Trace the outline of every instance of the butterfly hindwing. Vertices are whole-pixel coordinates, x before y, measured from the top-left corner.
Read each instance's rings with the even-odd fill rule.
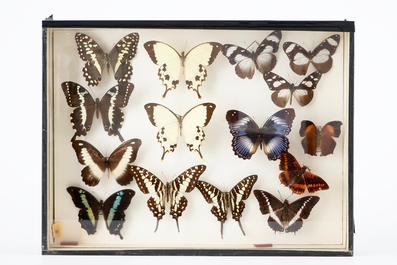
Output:
[[[215,104],[207,103],[200,104],[192,108],[183,116],[176,114],[166,107],[162,105],[154,103],[145,104],[145,109],[149,119],[153,126],[160,127],[160,129],[157,134],[157,139],[163,149],[163,152],[161,160],[163,160],[166,153],[174,151],[177,145],[179,135],[183,135],[190,152],[196,151],[202,159],[200,147],[205,138],[205,135],[203,129],[209,122],[215,109]]]
[[[118,184],[123,185],[129,184],[133,179],[133,177],[129,170],[129,164],[135,161],[141,143],[141,139],[130,139],[118,146],[108,158],[104,157],[94,146],[87,142],[82,140],[76,140],[71,143],[76,153],[79,163],[86,166],[81,172],[82,179],[85,184],[91,186],[97,186],[107,168],[111,171]]]
[[[292,109],[284,109],[277,112],[270,117],[261,128],[257,125],[253,119],[243,112],[236,110],[229,110],[226,115],[226,120],[228,121],[230,132],[233,136],[232,143],[232,147],[235,154],[239,157],[245,159],[250,159],[257,149],[259,147],[263,148],[269,160],[275,160],[279,158],[281,150],[288,150],[289,146],[289,142],[286,136],[290,133],[293,120],[295,117],[295,111]]]
[[[151,59],[156,65],[160,65],[158,72],[159,79],[162,81],[163,86],[165,86],[165,91],[163,95],[163,99],[165,97],[168,91],[175,89],[179,81],[181,73],[185,74],[185,79],[188,89],[195,91],[200,99],[199,88],[201,87],[207,76],[207,71],[205,67],[211,65],[221,49],[222,45],[215,42],[209,42],[200,44],[193,48],[186,54],[184,53],[180,54],[173,48],[167,44],[157,41],[150,41],[143,44]]]
[[[67,188],[68,193],[70,194],[76,207],[80,209],[78,216],[82,228],[86,230],[89,235],[95,234],[98,220],[99,212],[102,211],[105,220],[106,226],[110,234],[115,235],[119,235],[120,239],[123,239],[120,233],[121,230],[125,221],[125,215],[124,211],[128,208],[132,198],[135,194],[134,190],[128,189],[119,191],[113,194],[104,202],[99,202],[92,194],[85,190],[80,188],[71,186]]]
[[[321,71],[325,74],[331,69],[333,62],[332,56],[335,52],[340,40],[340,36],[338,33],[327,38],[320,43],[312,52],[308,51],[302,47],[298,44],[293,42],[284,42],[283,48],[286,54],[290,61],[290,67],[296,74],[301,75],[305,75],[309,66],[310,61],[316,69]]]
[[[105,68],[109,71],[109,68],[112,67],[114,74],[114,78],[119,82],[125,82],[129,80],[132,74],[132,67],[129,61],[135,56],[137,47],[139,40],[139,33],[131,33],[122,38],[112,49],[109,54],[105,53],[96,41],[89,36],[83,33],[76,33],[75,38],[77,45],[80,58],[86,63],[83,69],[83,75],[89,86],[97,86],[102,79]]]

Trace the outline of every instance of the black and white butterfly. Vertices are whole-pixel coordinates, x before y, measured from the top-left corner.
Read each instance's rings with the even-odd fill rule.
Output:
[[[296,232],[302,227],[303,223],[303,219],[307,219],[309,216],[313,207],[317,204],[320,199],[318,196],[309,196],[303,197],[291,203],[286,200],[285,199],[284,203],[279,200],[274,196],[266,191],[258,190],[254,190],[254,194],[257,199],[259,203],[260,210],[263,215],[270,214],[268,220],[268,224],[270,228],[276,232],[285,232],[287,233],[292,232]]]
[[[105,53],[96,41],[89,36],[83,33],[76,33],[75,38],[78,49],[78,53],[81,59],[86,62],[86,63],[83,69],[83,75],[89,86],[97,86],[102,79],[102,77],[106,67],[109,74],[110,65],[114,72],[114,78],[119,82],[128,82],[132,74],[132,67],[129,61],[135,56],[137,49],[139,38],[139,33],[132,33],[125,36],[113,47],[109,53]]]
[[[91,95],[85,88],[78,84],[70,81],[61,83],[61,86],[66,98],[67,104],[71,107],[75,108],[71,114],[71,122],[75,131],[72,141],[79,136],[85,136],[91,128],[94,116],[95,114],[97,119],[101,114],[104,130],[108,132],[108,135],[117,135],[122,143],[124,140],[120,133],[125,114],[119,109],[127,106],[131,94],[134,88],[133,83],[122,82],[114,86],[107,91],[100,101],[99,98],[94,99]]]
[[[144,194],[151,194],[151,196],[147,202],[149,209],[157,219],[156,227],[154,232],[156,232],[158,227],[159,222],[165,214],[165,209],[166,203],[170,202],[170,214],[176,222],[179,233],[179,226],[178,219],[186,208],[188,202],[184,194],[190,192],[195,188],[198,178],[202,175],[206,168],[206,165],[197,165],[188,169],[182,173],[172,181],[164,184],[161,180],[152,173],[141,167],[135,166],[131,166],[131,171],[135,178],[139,188]]]
[[[111,195],[104,201],[98,201],[92,194],[85,190],[80,188],[71,186],[67,188],[67,192],[71,195],[74,205],[80,209],[78,216],[82,228],[87,231],[88,235],[95,234],[100,213],[102,213],[105,221],[106,226],[110,234],[117,235],[122,239],[124,239],[120,233],[125,221],[125,214],[124,212],[130,204],[131,200],[136,192],[130,189],[121,190]]]
[[[324,40],[312,51],[308,51],[295,42],[286,42],[283,44],[283,48],[286,54],[290,61],[290,67],[296,74],[301,75],[306,75],[310,62],[311,62],[316,69],[322,71],[325,75],[332,67],[333,61],[332,56],[335,52],[338,46],[340,39],[340,34],[336,34],[329,37]]]
[[[211,213],[216,216],[219,222],[221,222],[221,236],[223,239],[223,225],[227,218],[228,208],[232,214],[232,218],[238,222],[241,230],[244,235],[245,235],[240,219],[243,211],[245,207],[243,200],[247,200],[255,183],[257,180],[257,175],[252,175],[245,178],[238,183],[228,192],[223,192],[214,186],[206,182],[198,180],[196,186],[202,194],[207,203],[215,205],[211,209]]]
[[[163,148],[163,152],[161,160],[163,160],[166,153],[170,152],[174,152],[175,148],[177,147],[178,137],[183,135],[185,139],[187,146],[191,152],[196,151],[202,159],[203,157],[200,150],[201,145],[205,138],[205,134],[203,129],[209,122],[215,109],[216,105],[211,103],[206,103],[200,104],[192,108],[183,116],[176,114],[166,107],[162,105],[154,103],[149,103],[144,106],[150,121],[154,126],[162,128],[157,132],[157,139]]]
[[[207,71],[205,67],[212,64],[222,47],[221,43],[213,42],[209,42],[200,44],[191,49],[189,52],[180,54],[172,47],[167,44],[157,41],[150,41],[143,44],[152,61],[157,65],[161,66],[158,71],[159,78],[162,82],[163,86],[165,86],[165,91],[162,97],[164,98],[168,91],[175,89],[179,81],[181,73],[184,74],[186,83],[189,89],[195,91],[200,99],[201,97],[199,90],[207,76]]]
[[[259,45],[255,40],[249,47],[245,49],[236,45],[231,44],[227,44],[223,45],[222,49],[222,53],[229,59],[230,64],[235,65],[235,71],[238,76],[243,79],[247,78],[251,80],[255,72],[255,68],[259,70],[263,74],[264,72],[271,71],[275,66],[277,62],[277,57],[273,54],[278,51],[280,42],[282,37],[281,31],[277,30],[270,33]]]
[[[244,159],[250,159],[259,147],[263,149],[269,160],[275,160],[279,158],[282,150],[288,150],[289,146],[289,139],[285,136],[290,133],[293,121],[295,117],[295,112],[293,108],[289,108],[278,111],[274,114],[266,121],[262,127],[259,127],[253,119],[243,112],[236,110],[229,110],[226,115],[226,119],[229,125],[230,132],[233,136],[232,141],[232,147],[235,155]]]
[[[82,140],[76,140],[72,142],[72,146],[76,153],[79,163],[86,166],[81,172],[82,179],[85,184],[89,186],[96,186],[108,169],[113,175],[117,183],[124,186],[133,181],[133,176],[130,171],[129,164],[135,161],[141,143],[141,139],[131,139],[124,142],[114,150],[109,157],[104,157],[94,146],[87,142]],[[108,176],[109,178],[109,171]]]
[[[282,77],[272,72],[265,72],[263,76],[266,83],[271,91],[274,91],[271,96],[272,101],[279,107],[284,108],[288,102],[292,105],[292,96],[294,96],[299,105],[303,107],[310,103],[313,98],[314,94],[314,89],[316,89],[317,85],[320,80],[322,75],[322,71],[315,71],[303,79],[299,85],[295,86],[296,85],[287,81]]]

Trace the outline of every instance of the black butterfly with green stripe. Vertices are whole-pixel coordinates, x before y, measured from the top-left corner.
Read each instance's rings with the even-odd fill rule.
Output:
[[[106,226],[110,234],[117,235],[122,239],[124,238],[120,233],[121,230],[125,221],[125,214],[124,212],[130,204],[131,200],[135,194],[135,191],[128,189],[121,190],[111,195],[104,201],[98,201],[92,194],[85,190],[77,187],[72,186],[67,188],[68,193],[70,194],[76,207],[80,209],[78,216],[82,228],[87,231],[88,235],[95,234],[100,211],[102,212],[105,220]]]

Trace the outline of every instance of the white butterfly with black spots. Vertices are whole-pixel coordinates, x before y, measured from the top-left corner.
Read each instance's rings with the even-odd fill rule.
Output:
[[[312,51],[308,51],[298,44],[294,42],[286,42],[283,44],[283,48],[287,56],[290,61],[290,67],[296,74],[301,75],[306,75],[310,62],[318,70],[322,71],[323,74],[327,73],[332,67],[333,61],[332,56],[335,52],[339,44],[340,38],[340,34],[336,34],[329,37],[324,40]]]
[[[232,218],[238,222],[243,235],[245,235],[240,219],[243,211],[245,207],[243,200],[247,200],[255,183],[257,180],[257,175],[252,175],[245,178],[238,183],[228,192],[223,192],[211,184],[204,181],[198,181],[196,186],[199,190],[203,196],[207,203],[215,205],[211,208],[211,213],[216,216],[219,222],[221,222],[221,236],[223,239],[223,225],[227,218],[228,208],[232,214]]]
[[[216,105],[211,103],[206,103],[200,104],[192,108],[183,116],[176,114],[166,107],[162,105],[154,103],[149,103],[144,106],[150,121],[154,126],[162,128],[157,132],[157,139],[163,149],[161,160],[163,160],[166,153],[170,152],[174,152],[175,148],[177,147],[178,137],[183,135],[185,139],[187,146],[191,152],[196,151],[203,160],[203,157],[200,150],[201,145],[205,138],[205,134],[203,129],[209,122],[215,109]]]
[[[110,65],[114,72],[114,78],[119,82],[128,82],[132,74],[132,67],[129,61],[134,57],[137,51],[137,47],[139,40],[139,33],[132,33],[125,36],[113,47],[109,53],[105,53],[96,41],[91,37],[83,33],[76,33],[75,38],[78,49],[78,53],[81,59],[86,62],[86,63],[83,69],[83,75],[89,86],[97,86],[102,79],[102,77],[106,67],[109,74]]]
[[[245,49],[239,46],[231,44],[227,44],[223,45],[222,49],[222,53],[229,59],[230,64],[235,65],[235,71],[238,76],[243,79],[247,78],[252,79],[255,72],[255,68],[259,70],[263,74],[264,72],[271,71],[275,66],[277,62],[277,57],[273,54],[278,51],[280,42],[282,37],[282,32],[278,30],[271,33],[259,44],[255,41],[247,48]]]
[[[221,43],[213,42],[209,42],[200,44],[190,50],[189,52],[180,54],[172,47],[162,42],[156,41],[150,41],[143,44],[150,57],[154,64],[161,66],[158,71],[159,78],[162,82],[163,86],[165,86],[165,91],[162,97],[164,98],[168,91],[175,89],[179,81],[181,73],[184,74],[186,83],[189,89],[195,91],[200,99],[201,97],[199,90],[207,76],[207,71],[205,67],[211,65],[214,61],[222,47]]]
[[[282,77],[272,72],[265,72],[263,77],[268,86],[271,91],[274,91],[271,96],[272,101],[279,107],[284,108],[288,102],[292,105],[292,96],[294,96],[299,105],[303,107],[310,103],[313,98],[314,94],[314,90],[317,86],[322,76],[322,71],[315,71],[303,79],[301,83],[297,85],[290,83]]]
[[[178,219],[186,208],[188,202],[183,193],[190,193],[195,188],[198,178],[202,175],[206,168],[206,165],[197,165],[188,169],[182,173],[172,181],[164,184],[161,180],[152,173],[141,167],[135,166],[131,166],[131,171],[137,183],[140,190],[145,194],[151,194],[151,196],[147,202],[149,209],[157,219],[156,227],[154,232],[156,232],[158,227],[159,222],[165,214],[165,209],[166,203],[170,202],[170,214],[176,222],[179,233],[179,226]]]

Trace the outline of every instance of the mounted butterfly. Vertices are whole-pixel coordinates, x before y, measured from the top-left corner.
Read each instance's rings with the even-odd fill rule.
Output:
[[[322,71],[315,71],[302,80],[300,84],[296,86],[292,83],[290,83],[280,76],[272,72],[265,72],[263,76],[266,83],[271,91],[274,91],[271,96],[272,101],[279,107],[284,108],[289,100],[290,106],[292,103],[292,96],[294,96],[299,105],[303,107],[310,103],[313,98],[314,94],[314,89],[316,89],[317,85],[320,80],[322,75]]]
[[[195,91],[201,100],[201,96],[199,90],[206,79],[207,75],[207,71],[205,67],[211,65],[214,61],[222,47],[221,43],[213,42],[209,42],[200,44],[191,49],[189,52],[180,54],[173,48],[167,44],[157,41],[149,41],[144,44],[144,46],[154,64],[161,66],[158,71],[159,78],[162,82],[163,86],[165,86],[165,91],[162,97],[163,99],[169,91],[175,89],[179,81],[181,73],[185,75],[185,80],[189,90]]]
[[[177,147],[178,137],[183,135],[185,139],[187,146],[191,152],[196,151],[200,156],[203,159],[200,149],[201,145],[205,138],[205,134],[203,129],[209,122],[215,109],[216,105],[211,103],[206,103],[200,104],[192,108],[183,116],[176,114],[166,107],[162,105],[154,103],[149,103],[144,106],[150,121],[154,126],[162,128],[157,132],[157,139],[163,149],[163,153],[161,159],[162,162],[166,153],[170,152],[174,152],[175,148]]]
[[[72,142],[72,146],[76,153],[79,163],[86,166],[81,172],[82,179],[85,184],[89,186],[96,186],[100,181],[106,170],[108,170],[108,178],[109,176],[109,171],[111,171],[117,183],[123,186],[128,184],[133,180],[133,176],[130,171],[129,164],[135,161],[141,143],[141,139],[131,139],[124,142],[114,150],[109,157],[105,157],[92,145],[86,141],[78,140]]]
[[[299,199],[295,201],[290,204],[286,199],[284,203],[279,200],[274,196],[266,191],[258,190],[254,190],[254,194],[257,199],[259,203],[260,210],[263,215],[269,214],[268,223],[269,227],[276,232],[287,232],[285,233],[293,232],[297,232],[301,228],[303,224],[303,220],[308,218],[313,208],[318,202],[321,199],[317,196],[307,196]]]
[[[326,156],[333,153],[336,146],[336,142],[332,137],[338,138],[341,133],[341,128],[342,122],[338,121],[333,121],[329,122],[322,127],[320,126],[317,128],[313,122],[304,119],[301,123],[301,127],[299,132],[301,137],[304,137],[301,142],[304,152],[310,155],[315,156],[320,152],[320,156]]]
[[[186,198],[183,194],[185,193],[189,193],[195,188],[198,178],[202,175],[206,168],[206,165],[197,165],[188,169],[179,175],[179,176],[169,183],[168,182],[164,184],[161,180],[152,173],[141,167],[135,166],[131,166],[131,171],[137,182],[139,189],[145,194],[152,194],[147,203],[150,210],[157,219],[156,227],[154,232],[156,232],[158,227],[159,222],[165,214],[165,207],[166,203],[170,202],[170,214],[176,221],[177,228],[179,233],[179,224],[178,219],[186,208],[188,202]]]
[[[107,131],[109,136],[113,135],[117,135],[122,143],[124,140],[120,133],[121,126],[124,120],[124,113],[119,109],[127,106],[131,94],[134,88],[133,83],[122,82],[108,90],[102,98],[101,100],[93,98],[87,90],[79,84],[70,81],[68,82],[63,82],[61,86],[66,98],[67,104],[71,107],[75,108],[70,116],[70,120],[73,125],[75,133],[71,140],[74,141],[79,136],[86,136],[88,131],[90,131],[94,116],[95,115],[98,120],[100,114],[102,118],[103,126],[104,130]]]
[[[214,186],[206,182],[199,180],[196,185],[199,190],[203,196],[207,203],[215,205],[211,208],[211,213],[216,216],[219,222],[221,222],[221,236],[223,240],[223,225],[227,219],[228,208],[230,208],[232,214],[232,218],[237,221],[244,236],[246,236],[240,221],[242,214],[245,207],[243,200],[247,200],[255,183],[257,180],[257,175],[252,175],[245,178],[238,183],[228,192],[223,192]]]
[[[296,74],[301,75],[306,75],[308,68],[311,62],[315,68],[320,71],[324,74],[328,72],[332,68],[333,60],[332,55],[334,55],[340,41],[340,34],[336,34],[329,37],[324,40],[312,51],[308,51],[295,42],[285,42],[283,45],[283,49],[287,56],[290,61],[290,67]]]
[[[303,194],[307,187],[308,193],[313,193],[320,190],[328,190],[329,188],[328,184],[320,177],[308,171],[308,167],[306,166],[301,167],[295,157],[289,153],[285,151],[281,151],[281,155],[280,160],[279,169],[283,171],[279,176],[280,181],[294,193],[299,194]]]
[[[119,82],[124,82],[129,81],[132,74],[132,67],[129,61],[136,55],[139,38],[139,33],[132,33],[125,36],[113,47],[109,53],[105,53],[103,50],[95,40],[89,36],[83,33],[76,33],[75,38],[78,49],[78,53],[81,59],[86,62],[86,63],[83,69],[83,75],[89,86],[97,86],[102,79],[103,73],[106,67],[109,75],[110,66],[112,67],[114,74],[114,78]]]
[[[80,188],[71,186],[67,188],[67,192],[71,195],[74,205],[80,209],[78,215],[81,226],[90,235],[96,233],[96,230],[100,213],[102,213],[105,221],[106,226],[110,234],[117,235],[122,239],[124,239],[120,233],[125,221],[125,214],[124,212],[130,204],[131,200],[136,193],[130,189],[121,190],[111,195],[104,201],[98,201],[92,194],[85,190]]]
[[[269,160],[277,160],[280,156],[280,151],[284,150],[285,152],[289,147],[289,139],[285,136],[290,133],[293,121],[295,117],[295,112],[293,108],[288,108],[279,111],[269,117],[262,127],[259,127],[253,119],[243,112],[236,110],[229,110],[226,115],[226,119],[229,125],[230,132],[233,136],[232,141],[232,147],[235,155],[243,159],[251,159],[251,157],[259,147],[263,149]]]
[[[280,42],[282,37],[281,31],[277,30],[271,33],[259,44],[255,41],[247,48],[245,49],[239,46],[231,44],[227,44],[223,45],[222,50],[223,55],[227,57],[231,65],[235,65],[235,71],[238,76],[243,79],[247,78],[252,79],[255,72],[255,68],[259,70],[262,74],[273,69],[277,62],[277,57],[273,54],[278,51]]]

